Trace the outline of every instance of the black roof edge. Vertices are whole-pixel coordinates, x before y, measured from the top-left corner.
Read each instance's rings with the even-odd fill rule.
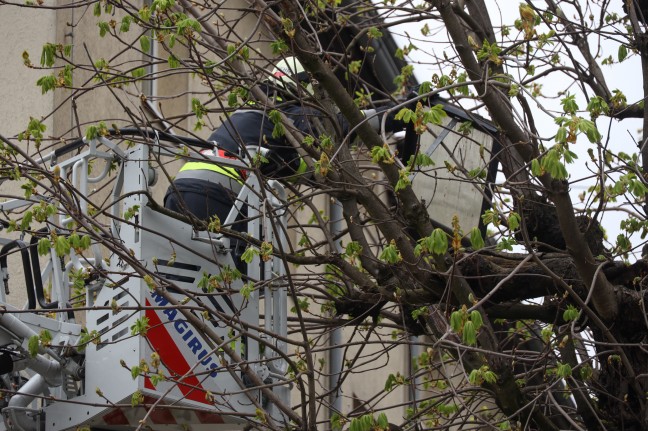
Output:
[[[406,61],[395,58],[394,55],[398,47],[390,31],[385,30],[382,37],[374,40],[374,67],[381,72],[377,75],[387,89],[393,88],[393,81],[395,77],[401,73],[402,67],[408,64]],[[460,120],[472,122],[474,127],[488,134],[493,135],[497,134],[498,130],[492,122],[476,114],[469,113],[460,107],[439,96],[432,97],[432,102],[442,105],[445,112],[449,115]],[[415,77],[411,76],[410,81],[413,88],[417,88],[419,84]],[[367,12],[372,15],[379,21],[375,11],[372,10]]]

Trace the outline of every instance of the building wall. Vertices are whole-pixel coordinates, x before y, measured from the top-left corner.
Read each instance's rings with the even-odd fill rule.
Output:
[[[3,63],[0,75],[0,90],[3,100],[0,104],[0,121],[2,125],[2,135],[10,137],[25,129],[31,117],[40,119],[45,117],[45,123],[51,131],[52,117],[46,117],[53,109],[53,99],[51,93],[42,96],[40,88],[36,87],[36,82],[45,72],[38,70],[42,47],[44,43],[54,41],[56,32],[56,12],[51,10],[29,10],[19,7],[3,6],[3,10],[0,16],[0,26],[6,36],[10,36],[10,40],[6,40],[0,44],[0,57]],[[23,52],[29,53],[29,57],[35,67],[30,69],[24,65]]]
[[[54,108],[54,100],[51,93],[43,95],[36,83],[39,78],[45,74],[42,70],[37,70],[40,66],[41,51],[44,43],[54,41],[56,32],[56,12],[51,10],[29,10],[20,7],[4,5],[0,14],[0,23],[5,39],[0,45],[0,56],[2,63],[0,74],[0,92],[2,99],[0,106],[0,133],[6,138],[12,138],[26,129],[31,117],[41,120],[47,127],[46,135],[51,133],[53,125],[53,117],[49,115]],[[12,272],[9,282],[10,294],[8,298],[12,305],[20,307],[27,301],[24,278],[21,270]],[[6,181],[1,185],[0,200],[4,201],[13,196],[20,196],[24,194],[17,183]],[[15,253],[8,257],[8,268],[13,269],[22,268],[21,258]],[[34,67],[27,67],[24,63],[23,53],[27,53]],[[9,239],[17,239],[17,235],[0,231],[0,236]],[[24,149],[33,149],[33,143],[29,148],[24,141]]]

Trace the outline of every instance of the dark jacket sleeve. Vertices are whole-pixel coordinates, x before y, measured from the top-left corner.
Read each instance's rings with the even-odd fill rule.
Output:
[[[233,155],[245,157],[247,153],[246,148],[253,146],[263,148],[262,154],[267,161],[261,164],[259,168],[262,174],[274,178],[280,178],[294,175],[298,168],[300,160],[296,151],[283,136],[273,137],[274,125],[270,119],[263,111],[252,109],[243,109],[232,114],[212,133],[208,139],[215,142],[218,147]],[[304,123],[300,122],[299,130],[308,126]]]
[[[294,176],[299,170],[302,162],[298,153],[285,136],[273,137],[274,125],[268,116],[263,111],[252,109],[242,109],[231,115],[210,135],[209,140],[215,141],[218,147],[234,155],[244,157],[246,153],[244,148],[251,146],[261,147],[267,162],[260,165],[261,173],[272,178],[284,178]],[[283,127],[294,127],[303,135],[318,138],[320,134],[315,123],[326,121],[326,115],[318,110],[298,104],[293,104],[282,107],[282,111],[292,123]],[[338,114],[337,121],[342,133],[342,137],[347,137],[350,128],[348,123],[342,115]]]
[[[247,146],[259,146],[263,144],[263,137],[272,132],[272,126],[268,117],[261,111],[249,109],[237,111],[225,119],[222,124],[212,133],[208,139],[215,142],[218,147],[236,156],[241,156],[245,155],[243,148]]]

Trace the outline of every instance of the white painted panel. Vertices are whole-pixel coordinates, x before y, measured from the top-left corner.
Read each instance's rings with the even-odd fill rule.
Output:
[[[438,222],[450,226],[454,215],[459,217],[460,224],[464,232],[478,225],[483,199],[483,181],[479,182],[470,178],[469,172],[476,169],[483,169],[484,178],[491,157],[492,137],[485,133],[475,130],[468,136],[462,134],[457,131],[461,122],[457,123],[440,144],[430,154],[436,165],[423,168],[414,176],[412,184],[413,189],[419,198],[424,201],[432,218]],[[426,133],[421,136],[420,143],[420,152],[424,153],[429,152],[437,137],[444,129],[440,127],[435,126],[432,133]],[[444,126],[448,125],[452,119],[448,118],[444,121]]]

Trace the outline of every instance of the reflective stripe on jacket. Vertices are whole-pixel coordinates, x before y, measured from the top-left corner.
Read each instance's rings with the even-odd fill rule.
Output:
[[[189,162],[186,162],[178,172],[186,174],[180,176],[184,178],[190,177],[186,172],[193,171],[211,171],[237,181],[242,184],[243,182],[240,174],[236,169],[229,167],[221,166],[212,162],[193,161]],[[226,155],[224,151],[219,149],[218,154],[220,157],[233,158]],[[206,151],[201,151],[201,154],[214,155],[214,151],[208,150]]]

